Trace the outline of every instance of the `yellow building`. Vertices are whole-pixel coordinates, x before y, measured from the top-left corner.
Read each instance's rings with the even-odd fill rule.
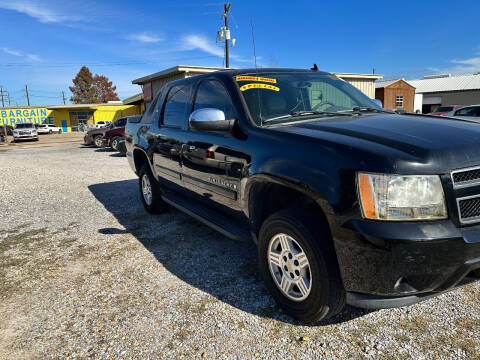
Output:
[[[80,131],[91,125],[98,123],[100,121],[114,121],[122,117],[139,114],[141,114],[143,109],[141,104],[131,104],[127,105],[115,102],[117,103],[97,104],[77,104],[28,107],[8,108],[0,108],[0,124],[9,125],[13,125],[17,123],[50,123],[62,128],[62,132]]]

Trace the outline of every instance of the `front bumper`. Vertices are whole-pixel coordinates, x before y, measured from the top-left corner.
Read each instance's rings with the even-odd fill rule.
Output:
[[[13,135],[15,141],[16,140],[22,140],[33,139],[37,139],[38,137],[38,135],[37,134],[31,135],[33,134],[28,134],[24,135]]]
[[[396,299],[401,303],[407,297],[415,297],[420,301],[427,297],[452,289],[466,279],[470,272],[480,268],[480,225],[462,228],[458,228],[449,220],[425,222],[384,222],[361,219],[349,220],[343,227],[341,239],[335,235],[335,247],[345,289],[350,293],[350,303],[355,306],[355,299],[377,301],[382,300],[384,304],[388,303],[388,298]]]

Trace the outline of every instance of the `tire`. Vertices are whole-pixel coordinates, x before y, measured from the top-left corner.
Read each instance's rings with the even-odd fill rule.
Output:
[[[35,140],[33,141],[39,141],[39,138],[37,137],[33,139]]]
[[[139,188],[140,196],[142,203],[144,207],[149,213],[156,214],[164,212],[167,210],[168,206],[161,198],[161,192],[160,187],[158,183],[155,179],[148,164],[144,164],[139,173]],[[147,181],[150,185],[150,201],[144,190],[145,186]],[[149,191],[145,189],[147,193]]]
[[[116,136],[117,137],[113,137],[110,142],[110,146],[113,150],[117,151],[118,150],[118,146],[120,139],[120,137]]]
[[[340,312],[345,305],[345,291],[341,280],[336,257],[328,225],[303,209],[287,209],[275,213],[265,220],[260,229],[258,248],[258,257],[260,273],[269,291],[280,307],[289,315],[303,322],[312,322],[326,319]],[[273,264],[272,257],[279,266]],[[282,283],[284,288],[289,291],[281,290]]]
[[[49,134],[52,134],[54,132],[51,130],[49,130]]]
[[[93,139],[93,143],[96,147],[100,148],[103,147],[103,140],[102,135],[95,135]]]

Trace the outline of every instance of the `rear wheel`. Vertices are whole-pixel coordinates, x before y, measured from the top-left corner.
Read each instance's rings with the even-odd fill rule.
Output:
[[[302,209],[286,209],[278,212],[269,217],[262,225],[260,232],[258,251],[260,272],[271,294],[284,311],[298,320],[309,322],[318,321],[333,316],[343,308],[345,303],[345,291],[341,281],[335,254],[329,230],[326,224]]]
[[[148,164],[144,164],[139,173],[139,185],[140,195],[143,205],[147,211],[153,214],[161,213],[165,211],[169,207],[161,198],[161,193],[160,188],[158,183],[155,179]]]
[[[99,148],[101,148],[103,146],[103,142],[102,135],[96,135],[94,138],[94,145]]]

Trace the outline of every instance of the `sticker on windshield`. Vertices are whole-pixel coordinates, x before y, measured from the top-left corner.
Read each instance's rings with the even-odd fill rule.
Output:
[[[236,76],[236,81],[256,81],[270,83],[275,83],[277,82],[276,79],[272,78],[263,77],[251,76]]]
[[[240,87],[240,90],[243,91],[256,88],[262,89],[266,89],[275,91],[279,91],[280,89],[277,87],[272,85],[266,84],[256,83],[252,83],[250,84],[246,84]]]

